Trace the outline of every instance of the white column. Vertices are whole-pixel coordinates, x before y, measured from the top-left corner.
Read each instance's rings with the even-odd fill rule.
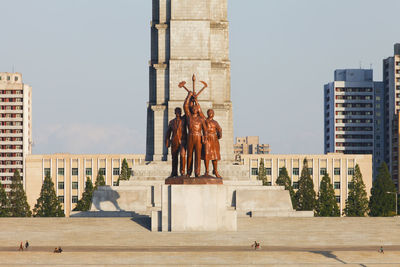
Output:
[[[340,214],[342,214],[342,208],[343,210],[342,203],[343,205],[342,190],[342,171],[343,173],[342,166],[342,158],[340,158],[340,191],[339,189],[340,193]]]
[[[58,186],[58,180],[59,182],[58,175],[58,158],[56,158],[56,195],[58,198],[58,189],[59,191]]]

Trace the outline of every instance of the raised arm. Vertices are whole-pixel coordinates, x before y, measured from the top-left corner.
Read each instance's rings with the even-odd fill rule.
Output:
[[[188,114],[190,114],[189,105],[192,95],[193,97],[193,92],[189,91],[188,90],[188,94],[184,102],[184,111],[187,119],[190,115]]]
[[[194,95],[194,99],[195,105],[197,105],[199,108],[199,115],[202,119],[206,119],[206,118],[203,112],[202,111],[200,104],[199,105],[197,98],[197,94],[195,97]]]

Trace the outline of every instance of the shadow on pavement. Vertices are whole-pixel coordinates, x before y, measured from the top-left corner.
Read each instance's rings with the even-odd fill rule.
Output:
[[[334,254],[333,255],[332,251],[310,251],[311,253],[320,254],[328,258],[334,259],[335,260],[341,263],[346,264],[347,264],[346,262],[340,259]]]
[[[151,218],[149,216],[136,214],[130,219],[134,222],[138,224],[144,228],[150,231],[151,231]]]

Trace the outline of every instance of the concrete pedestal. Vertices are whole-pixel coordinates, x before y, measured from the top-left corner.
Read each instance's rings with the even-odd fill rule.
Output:
[[[233,231],[237,231],[237,217],[235,209],[226,204],[227,192],[227,187],[220,185],[162,185],[162,202],[161,211],[152,211],[152,231]]]

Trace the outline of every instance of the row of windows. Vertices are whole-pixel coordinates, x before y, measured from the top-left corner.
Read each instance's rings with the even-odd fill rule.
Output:
[[[372,147],[373,145],[373,143],[371,142],[336,142],[336,146],[339,147]]]
[[[336,115],[373,115],[373,112],[371,111],[336,111]]]
[[[72,168],[71,170],[71,174],[74,176],[78,175],[79,171],[78,172],[78,168]],[[86,168],[85,171],[85,175],[87,175],[91,176],[92,174],[92,168]],[[120,168],[113,168],[113,175],[120,175]],[[65,169],[63,168],[58,168],[58,175],[64,175],[65,173]],[[44,171],[45,175],[50,175],[51,173],[51,172],[50,168],[44,168]],[[104,168],[100,168],[99,170],[99,174],[105,175],[106,173],[106,169]],[[130,172],[133,176],[132,172],[132,170],[130,167],[129,169]]]
[[[63,190],[65,186],[64,182],[58,182],[58,189]],[[72,182],[71,185],[72,189],[78,189],[78,186],[79,188],[78,182]],[[113,185],[116,186],[117,184],[117,182],[114,182]]]
[[[363,96],[357,95],[338,95],[337,94],[336,99],[343,100],[372,100],[372,96],[370,95]]]
[[[4,129],[0,130],[1,133],[23,133],[23,130],[19,129]]]
[[[14,114],[16,113],[8,114],[4,113],[0,115],[2,116],[0,117],[5,118],[22,118],[22,114]]]
[[[22,141],[22,138],[18,137],[2,137],[1,139],[0,137],[0,141]]]
[[[3,149],[22,149],[22,145],[1,145],[0,148]]]
[[[337,133],[336,138],[351,139],[372,139],[373,137],[373,135],[368,135],[370,134],[365,135],[361,135],[360,133],[360,135],[344,134],[338,134]]]
[[[373,104],[369,103],[336,103],[336,105],[334,106],[338,107],[355,108],[372,108],[373,106]]]
[[[0,98],[0,101],[3,102],[23,102],[23,98],[16,97],[18,98],[12,97],[14,98]]]
[[[372,119],[336,119],[336,123],[371,123],[373,122]]]
[[[373,129],[373,127],[353,127],[347,126],[345,127],[336,127],[336,131],[372,131]]]
[[[2,104],[1,109],[2,110],[22,110],[22,106],[15,106],[11,105],[10,107],[10,105],[4,106]]]
[[[21,161],[0,161],[0,165],[21,165],[24,163]]]
[[[336,92],[371,92],[374,90],[371,88],[336,88]]]
[[[0,80],[4,80],[11,81],[11,76],[0,76]],[[18,81],[18,78],[20,77],[16,76],[14,77],[14,81]]]
[[[292,170],[292,174],[295,175],[299,175],[299,168],[293,168]],[[341,169],[339,168],[334,168],[334,175],[340,175],[341,171]],[[252,175],[258,175],[258,168],[253,168],[251,169]],[[325,168],[320,168],[320,175],[324,175],[327,173],[327,169]],[[265,168],[266,175],[271,175],[272,173],[272,169],[270,168]],[[354,175],[354,168],[348,168],[348,175]],[[310,175],[313,175],[313,168],[308,168]],[[279,172],[280,174],[283,168],[279,168]]]
[[[21,90],[0,90],[0,94],[21,94],[24,92]]]
[[[12,122],[8,121],[2,121],[0,124],[2,126],[21,126],[22,124],[22,122],[18,121],[15,122],[11,121]]]

